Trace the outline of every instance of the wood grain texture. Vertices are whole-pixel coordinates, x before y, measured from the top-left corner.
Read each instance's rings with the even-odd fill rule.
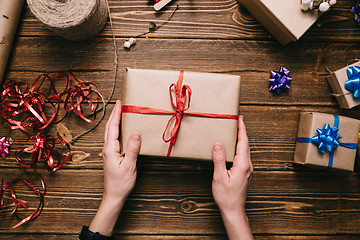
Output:
[[[122,85],[127,68],[157,69],[223,73],[240,75],[242,79],[240,104],[275,105],[289,105],[338,106],[325,77],[328,73],[325,69],[335,70],[343,67],[360,55],[360,45],[347,43],[299,43],[283,47],[271,42],[232,40],[157,39],[142,39],[129,51],[123,50],[122,45],[124,39],[117,39],[119,54],[119,72],[114,99],[122,97]],[[69,42],[58,37],[48,38],[21,37],[16,40],[13,56],[9,63],[9,71],[5,77],[20,80],[33,81],[40,73],[53,71],[72,70],[82,79],[96,83],[101,93],[108,98],[113,82],[114,54],[112,39],[92,39],[85,42]],[[290,90],[279,95],[268,93],[270,70],[278,70],[281,66],[285,66],[291,71],[290,76],[294,78]]]
[[[149,22],[152,21],[158,24],[164,21],[177,4],[179,4],[179,8],[169,23],[165,25],[162,29],[150,34],[149,37],[159,38],[220,39],[269,40],[274,41],[263,27],[248,13],[246,9],[234,0],[218,1],[200,0],[194,1],[190,0],[174,1],[160,13],[153,11],[151,1],[143,0],[129,1],[122,0],[118,1],[109,1],[111,9],[111,16],[113,20],[116,34],[119,37],[127,37],[134,36],[147,31]],[[358,42],[359,28],[354,20],[354,16],[350,11],[355,2],[351,0],[339,1],[332,9],[325,22],[320,28],[315,25],[304,35],[301,41],[349,42]],[[41,24],[31,13],[27,6],[25,8],[24,17],[19,34],[25,36],[46,36],[53,35],[51,32],[43,28]],[[111,36],[111,31],[107,26],[98,37],[107,37]]]
[[[360,178],[359,174],[324,171],[293,165],[293,158],[299,115],[302,111],[314,111],[339,114],[360,119],[359,107],[349,110],[340,109],[325,78],[327,66],[331,71],[341,68],[360,55],[359,28],[349,11],[355,2],[351,0],[338,1],[320,28],[314,26],[296,43],[283,47],[270,37],[264,28],[235,0],[216,1],[202,0],[176,0],[161,13],[154,13],[151,0],[119,1],[109,0],[119,54],[118,78],[114,96],[103,122],[92,132],[78,140],[72,150],[91,154],[82,161],[71,160],[56,174],[48,174],[40,163],[37,171],[44,177],[48,187],[44,210],[40,217],[16,229],[8,229],[18,220],[7,216],[8,208],[0,212],[0,239],[76,239],[83,225],[88,225],[95,213],[102,196],[103,180],[101,153],[105,123],[114,105],[114,100],[122,97],[123,85],[127,67],[166,70],[178,70],[235,74],[242,77],[239,111],[245,118],[255,173],[248,193],[247,210],[255,239],[317,239],[360,239]],[[176,159],[154,158],[143,156],[138,159],[138,178],[136,187],[128,200],[116,226],[115,239],[227,239],[220,215],[211,195],[211,183],[213,167],[211,161],[195,161]],[[30,83],[42,72],[72,70],[81,79],[95,83],[106,99],[112,88],[114,51],[109,22],[98,36],[84,42],[70,42],[59,37],[44,28],[25,6],[17,37],[9,63],[6,77]],[[268,93],[268,80],[271,70],[276,70],[281,66],[286,66],[294,79],[290,90],[279,95]],[[147,31],[150,20],[158,24],[166,18],[176,4],[180,5],[170,22],[146,38],[139,38],[130,51],[125,51],[122,46],[126,38]],[[70,130],[73,136],[89,128],[91,124],[84,123],[76,115],[69,115],[64,123]],[[0,177],[22,168],[14,160],[14,148],[10,156],[0,161]],[[26,146],[27,135],[18,131],[9,131],[0,126],[0,136],[12,136],[16,147]],[[16,185],[16,191],[20,199],[27,200],[32,211],[37,201],[36,195],[23,185]],[[56,137],[55,126],[47,132]],[[21,217],[26,215],[25,211],[20,211]]]
[[[295,142],[299,118],[299,113],[306,111],[315,111],[343,115],[360,119],[360,111],[345,111],[334,107],[280,106],[266,106],[240,105],[240,112],[243,116],[247,129],[251,151],[251,156],[255,170],[276,170],[281,171],[294,169],[293,159],[295,147]],[[72,151],[82,151],[86,153],[90,153],[90,156],[80,162],[70,161],[64,165],[63,169],[102,169],[102,159],[101,152],[103,144],[103,133],[106,121],[113,106],[112,104],[108,108],[107,115],[97,129],[79,139],[72,147]],[[139,158],[139,169],[162,171],[206,171],[212,168],[212,162],[175,159],[168,160],[165,158],[144,157]],[[26,146],[27,135],[19,131],[11,131],[0,128],[0,136],[12,136],[14,143],[17,148],[22,148]],[[91,124],[86,124],[76,116],[73,119],[69,118],[63,123],[71,130],[73,137],[91,126]],[[8,168],[16,168],[20,165],[14,160],[15,151],[13,151],[10,156],[0,162],[0,166]],[[49,133],[51,136],[57,136],[54,126]],[[39,167],[43,167],[40,162]]]
[[[360,197],[358,190],[360,186],[360,176],[354,174],[323,172],[291,172],[261,171],[255,172],[248,194],[247,211],[253,232],[257,234],[277,234],[294,235],[359,234],[360,212],[358,205]],[[126,203],[115,230],[116,234],[156,234],[177,235],[182,234],[191,235],[195,234],[214,235],[225,234],[220,215],[211,195],[211,188],[212,172],[171,172],[139,171],[136,187]],[[41,172],[48,186],[45,207],[40,217],[30,223],[16,229],[8,230],[8,227],[15,223],[15,219],[4,216],[9,210],[2,213],[3,219],[0,224],[0,230],[1,234],[26,232],[30,233],[63,234],[76,234],[83,224],[89,224],[96,211],[102,195],[102,171],[96,170],[79,171],[75,170],[64,170],[51,175],[41,170]],[[26,198],[31,203],[36,203],[36,199],[28,188],[22,185],[16,185],[15,189],[19,199]]]
[[[130,240],[146,239],[153,240],[208,240],[215,239],[224,240],[229,239],[224,235],[164,235],[135,235],[119,234],[115,234],[113,239]],[[359,236],[353,235],[337,235],[315,236],[309,235],[305,236],[287,235],[273,235],[269,236],[265,235],[258,235],[254,235],[255,240],[285,240],[289,239],[296,240],[329,240],[333,239],[344,240],[351,240]],[[78,234],[76,235],[44,234],[38,235],[40,234],[8,234],[6,235],[0,236],[0,239],[13,239],[15,238],[24,240],[37,239],[41,238],[51,240],[56,239],[63,240],[78,239]]]

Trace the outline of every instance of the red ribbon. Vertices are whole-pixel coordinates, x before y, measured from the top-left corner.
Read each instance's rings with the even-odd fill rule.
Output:
[[[59,139],[46,136],[40,132],[53,122],[58,112],[60,103],[63,103],[67,113],[73,111],[79,116],[87,122],[91,123],[95,121],[84,116],[84,112],[82,108],[82,103],[87,102],[89,105],[92,113],[96,113],[96,107],[98,106],[93,104],[89,97],[96,85],[88,82],[80,82],[71,72],[60,72],[51,77],[47,74],[43,74],[37,77],[29,89],[26,83],[23,92],[15,80],[6,81],[4,85],[4,90],[0,95],[0,113],[3,118],[3,123],[10,123],[11,126],[4,126],[5,128],[14,129],[20,129],[30,134],[37,134],[29,138],[29,140],[35,140],[34,145],[23,149],[16,153],[16,161],[26,168],[29,168],[37,163],[41,159],[43,159],[47,168],[51,173],[61,168],[66,161],[70,158],[70,146],[64,141]],[[63,159],[60,155],[56,156],[55,147],[55,143],[62,143],[69,151],[68,156]],[[65,89],[61,92],[57,92],[55,85],[55,79],[65,79]],[[31,162],[23,162],[18,155],[22,153],[31,153]],[[41,92],[41,88],[46,81],[49,83],[49,90],[47,95]],[[47,106],[52,106],[54,111],[50,115],[46,115],[45,110]],[[58,122],[64,119],[65,115]]]
[[[5,90],[1,93],[0,98],[2,102],[1,105],[1,114],[3,118],[4,123],[5,121],[13,125],[9,127],[3,127],[10,129],[20,129],[26,132],[31,134],[32,132],[26,128],[30,127],[34,129],[42,130],[48,126],[55,117],[58,111],[58,105],[51,104],[55,109],[52,115],[48,116],[45,114],[46,102],[48,102],[48,98],[43,94],[34,90],[39,78],[37,78],[29,90],[26,90],[27,84],[25,87],[25,91],[21,91],[15,80],[6,81],[4,87]],[[17,116],[26,112],[30,112],[31,117],[26,117],[23,121],[13,120]]]
[[[88,82],[80,82],[71,72],[60,72],[51,77],[47,74],[43,74],[37,77],[29,89],[26,83],[24,88],[21,89],[15,80],[7,80],[3,86],[4,91],[0,93],[0,113],[3,119],[3,126],[6,122],[11,125],[3,127],[10,129],[20,129],[30,134],[35,134],[28,139],[34,140],[34,144],[18,151],[15,156],[16,161],[26,168],[30,168],[36,164],[39,160],[43,160],[45,165],[49,172],[54,172],[60,169],[69,159],[71,155],[69,144],[62,140],[43,135],[42,131],[53,122],[58,112],[60,103],[63,103],[66,113],[73,111],[79,116],[87,122],[91,123],[95,121],[85,117],[82,105],[85,101],[89,104],[92,114],[96,113],[97,105],[94,105],[89,97],[96,85]],[[11,228],[15,228],[36,217],[40,214],[44,205],[45,185],[43,180],[39,175],[44,192],[40,192],[34,185],[24,178],[21,178],[28,186],[38,194],[40,198],[40,202],[36,210],[29,216],[23,219]],[[10,188],[11,196],[15,206],[10,215],[14,215],[18,217],[16,212],[19,205],[27,209],[27,205],[17,199],[13,188],[12,183],[4,183],[2,179],[0,195],[0,209],[3,209],[4,202],[3,199],[5,191],[8,187]],[[65,159],[55,149],[56,142],[65,146],[69,152]],[[59,78],[65,78],[65,87],[63,91],[58,93],[55,87],[55,80]],[[19,155],[25,153],[31,154],[31,160],[28,162],[23,161]],[[50,87],[45,95],[40,89],[47,80]],[[52,106],[52,113],[47,115],[48,106]],[[63,121],[66,115],[57,122]]]
[[[16,153],[15,158],[18,163],[27,168],[31,168],[34,165],[42,158],[49,172],[54,172],[60,169],[69,159],[71,155],[70,147],[68,143],[62,140],[56,138],[48,137],[43,134],[39,132],[34,136],[30,137],[29,140],[35,140],[34,145],[20,150]],[[62,160],[60,154],[54,152],[54,148],[56,143],[61,143],[67,148],[69,152],[67,156]],[[29,163],[25,162],[18,156],[22,153],[31,153],[31,159]],[[54,155],[58,155],[57,157]]]
[[[162,138],[164,142],[169,142],[169,146],[167,154],[167,157],[169,157],[171,153],[172,148],[176,141],[177,137],[180,127],[182,118],[184,115],[201,117],[214,118],[229,119],[238,120],[238,115],[224,114],[202,113],[191,112],[193,113],[184,112],[190,108],[190,102],[192,93],[191,88],[187,85],[182,85],[183,79],[184,71],[180,71],[179,77],[177,82],[175,85],[174,83],[170,85],[169,90],[171,103],[175,111],[171,111],[153,108],[147,107],[127,105],[122,105],[122,112],[127,113],[151,114],[162,115],[172,115],[165,128]],[[169,126],[175,118],[175,123],[170,133],[170,138],[166,140],[165,135],[169,128]],[[175,97],[176,101],[174,102],[172,93],[174,88],[175,93]],[[188,104],[186,106],[186,99]],[[188,101],[187,99],[188,95]]]
[[[91,123],[95,121],[84,116],[81,105],[84,101],[88,103],[92,113],[96,113],[96,107],[89,98],[92,88],[96,88],[96,85],[88,82],[80,82],[71,72],[61,72],[55,74],[52,78],[47,74],[43,74],[36,78],[34,82],[27,91],[27,84],[24,91],[21,90],[15,80],[6,81],[3,87],[4,91],[0,95],[1,105],[0,103],[1,115],[3,118],[3,124],[6,122],[10,123],[10,127],[3,126],[9,129],[20,129],[30,134],[46,128],[53,121],[59,110],[59,103],[64,103],[64,107],[67,112],[73,111],[79,116],[87,122]],[[61,77],[65,77],[66,87],[63,92],[57,93],[55,86],[55,80]],[[39,90],[45,81],[49,81],[51,93],[47,96]],[[27,117],[21,121],[14,119],[21,118],[20,114],[24,113],[29,112],[31,117]],[[47,106],[51,106],[54,109],[52,114],[48,115],[45,114],[45,110]],[[79,83],[74,84],[74,80]],[[27,128],[32,128],[32,131],[31,131]],[[64,116],[60,121],[66,117]]]
[[[9,187],[10,189],[12,201],[14,202],[14,207],[9,216],[13,215],[22,220],[11,228],[12,229],[18,227],[26,222],[39,216],[44,206],[44,197],[46,192],[46,188],[44,180],[38,175],[39,179],[40,179],[43,190],[43,192],[41,192],[31,183],[28,180],[23,177],[19,178],[17,178],[12,182],[8,182],[4,184],[4,179],[3,177],[1,182],[0,197],[0,209],[2,210],[4,207],[4,195],[7,188]],[[27,206],[27,205],[21,201],[17,199],[13,186],[13,182],[17,181],[17,180],[21,179],[27,185],[39,196],[40,200],[38,207],[36,208],[34,212],[27,217],[22,219],[17,215],[17,210],[19,205],[25,208],[26,210]]]

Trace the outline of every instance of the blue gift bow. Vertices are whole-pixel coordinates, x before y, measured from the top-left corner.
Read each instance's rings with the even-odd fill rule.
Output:
[[[360,68],[356,66],[353,67],[351,67],[347,68],[347,71],[348,79],[350,79],[345,82],[345,89],[349,90],[349,91],[353,92],[353,96],[358,99],[360,98]]]
[[[318,134],[311,138],[309,138],[297,137],[296,141],[298,142],[309,143],[318,144],[319,150],[323,153],[325,153],[325,149],[329,151],[330,153],[328,167],[332,169],[333,163],[333,161],[334,153],[338,146],[347,147],[345,148],[353,149],[357,149],[357,143],[339,143],[337,140],[341,138],[341,135],[337,134],[340,120],[338,115],[333,115],[334,117],[334,127],[332,128],[327,128],[326,125],[329,127],[329,124],[325,124],[323,128],[324,129],[317,129]],[[320,146],[322,142],[323,144],[324,145]],[[330,134],[330,136],[328,135],[326,134]],[[326,140],[326,144],[324,143]]]

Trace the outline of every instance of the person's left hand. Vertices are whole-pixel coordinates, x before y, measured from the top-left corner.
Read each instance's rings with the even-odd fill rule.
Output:
[[[104,144],[102,153],[103,155],[104,181],[104,196],[102,197],[116,201],[125,202],[128,196],[135,185],[137,173],[136,166],[137,159],[140,148],[140,133],[135,132],[130,135],[124,157],[120,153],[119,132],[119,128],[121,117],[121,103],[118,99],[106,125],[104,136]]]
[[[88,229],[94,233],[98,232],[105,236],[111,236],[115,224],[117,219],[128,196],[134,187],[135,185],[137,173],[136,166],[137,159],[140,148],[140,144],[141,138],[139,133],[135,132],[130,135],[125,152],[125,156],[120,155],[119,131],[121,116],[121,103],[118,99],[106,125],[104,136],[104,144],[102,153],[103,157],[104,179],[104,191],[102,200],[95,216]]]

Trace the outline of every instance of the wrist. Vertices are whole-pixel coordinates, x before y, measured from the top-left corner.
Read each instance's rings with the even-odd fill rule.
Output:
[[[244,209],[240,211],[226,212],[221,212],[222,217],[226,230],[229,240],[253,240],[253,238],[249,224],[248,218]]]
[[[120,197],[114,197],[108,194],[104,193],[102,198],[101,205],[104,206],[111,208],[114,210],[121,210],[126,200],[126,198]]]
[[[241,223],[248,222],[248,219],[246,214],[245,209],[239,209],[241,210],[224,211],[220,210],[221,215],[224,221],[224,222]]]
[[[101,202],[97,212],[94,218],[89,227],[89,230],[95,233],[97,232],[105,236],[112,236],[112,232],[118,217],[121,211],[126,199],[124,199],[114,198],[104,194]]]

